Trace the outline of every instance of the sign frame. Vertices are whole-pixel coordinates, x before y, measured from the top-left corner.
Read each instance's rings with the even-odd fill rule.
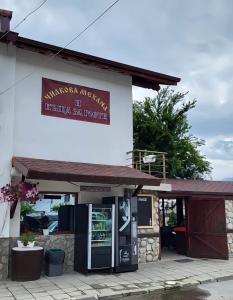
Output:
[[[51,79],[46,78],[42,77],[41,102],[41,115],[62,118],[80,121],[102,124],[106,125],[110,125],[110,92],[102,90],[92,88],[80,85],[73,84]]]

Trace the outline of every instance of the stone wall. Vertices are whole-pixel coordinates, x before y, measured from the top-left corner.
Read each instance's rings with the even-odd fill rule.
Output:
[[[233,200],[225,200],[225,204],[226,218],[226,223],[227,229],[233,230]]]
[[[228,233],[227,236],[228,242],[228,246],[229,256],[232,257],[233,257],[233,233]]]
[[[138,228],[138,234],[139,236],[138,241],[139,263],[143,263],[150,262],[158,260],[160,253],[160,242],[159,233],[160,229],[159,222],[159,215],[158,211],[159,207],[158,196],[156,192],[148,191],[144,191],[140,194],[153,194],[153,220],[152,227],[150,228],[142,227]]]
[[[9,250],[9,238],[0,238],[0,281],[3,280],[7,279],[8,275],[8,268]]]
[[[225,200],[225,204],[226,218],[226,226],[227,230],[233,230],[233,200]],[[228,242],[229,256],[233,256],[233,231],[232,233],[228,233],[227,236]]]
[[[74,260],[74,234],[62,234],[58,235],[42,236],[38,237],[36,241],[37,245],[42,247],[46,250],[53,248],[58,248],[64,250],[65,252],[64,270],[65,272],[69,272],[73,270]]]
[[[159,248],[160,246],[159,237],[141,237],[143,238],[138,238],[139,256],[139,263],[153,262],[154,261],[158,260],[159,256]]]

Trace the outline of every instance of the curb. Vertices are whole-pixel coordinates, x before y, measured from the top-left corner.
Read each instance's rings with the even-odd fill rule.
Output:
[[[217,283],[218,282],[222,281],[233,280],[233,275],[226,275],[228,276],[224,276],[216,278]]]
[[[93,300],[100,299],[98,300],[116,299],[124,297],[149,294],[159,294],[164,292],[167,291],[175,290],[183,288],[198,286],[203,284],[217,282],[225,281],[229,280],[233,280],[233,275],[229,275],[225,276],[222,276],[214,278],[209,278],[201,280],[197,280],[185,278],[179,282],[178,280],[177,285],[173,286],[167,286],[165,282],[161,283],[156,286],[153,287],[153,286],[145,288],[140,288],[131,290],[123,291],[115,291],[106,295],[98,295],[90,297],[85,296],[81,298],[78,299],[83,300]]]

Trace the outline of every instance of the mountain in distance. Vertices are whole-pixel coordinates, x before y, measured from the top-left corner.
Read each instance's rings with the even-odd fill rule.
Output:
[[[233,177],[229,177],[231,178],[225,178],[222,180],[227,181],[233,181]]]

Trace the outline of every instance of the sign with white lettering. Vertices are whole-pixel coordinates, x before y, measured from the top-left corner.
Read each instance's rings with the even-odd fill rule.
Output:
[[[106,91],[99,90],[73,84],[66,83],[50,79],[42,78],[42,88],[41,111],[42,115],[57,117],[76,120],[83,121],[105,124],[110,125],[110,93]]]

